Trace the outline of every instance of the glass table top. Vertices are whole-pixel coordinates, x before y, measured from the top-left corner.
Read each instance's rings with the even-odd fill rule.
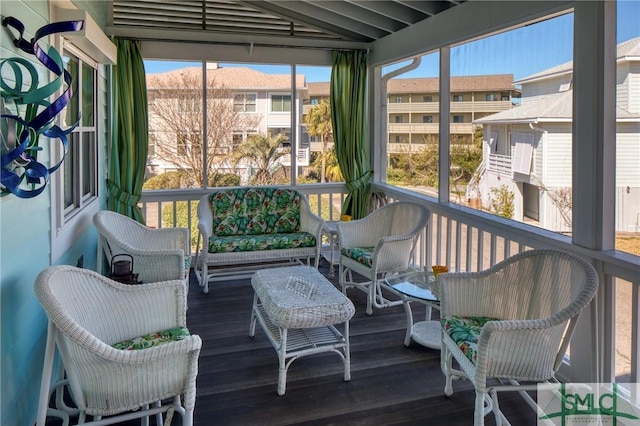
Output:
[[[389,273],[385,279],[386,285],[400,294],[414,298],[431,302],[439,302],[438,295],[438,290],[436,281],[432,272],[421,268],[398,272]]]

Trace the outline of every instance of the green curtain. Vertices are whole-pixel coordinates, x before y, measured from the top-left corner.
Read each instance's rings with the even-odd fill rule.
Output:
[[[334,142],[337,159],[348,189],[348,194],[342,209],[342,214],[351,215],[353,219],[359,219],[366,216],[370,189],[370,181],[372,173],[370,166],[370,149],[365,139],[367,64],[367,51],[334,51],[333,56],[333,63],[330,87],[330,97]]]
[[[116,39],[117,51],[117,64],[114,68],[114,115],[115,119],[109,169],[109,176],[107,180],[108,197],[107,202],[108,209],[128,216],[144,224],[145,220],[140,209],[137,205],[141,196],[145,173],[148,147],[148,114],[145,70],[140,50],[140,41]]]

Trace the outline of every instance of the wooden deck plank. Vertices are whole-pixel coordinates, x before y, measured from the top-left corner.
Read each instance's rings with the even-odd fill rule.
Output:
[[[258,325],[254,338],[248,336],[253,293],[249,279],[213,283],[207,295],[202,293],[192,272],[188,303],[188,327],[192,333],[200,335],[204,342],[199,361],[195,422],[197,426],[365,425],[425,425],[467,426],[473,423],[474,392],[470,384],[463,381],[454,381],[454,393],[450,398],[444,395],[444,377],[440,369],[440,352],[412,343],[408,348],[403,345],[406,323],[404,308],[400,306],[375,311],[371,316],[365,315],[366,301],[364,293],[351,289],[348,294],[357,309],[350,323],[351,355],[351,381],[344,383],[342,362],[337,354],[325,353],[301,358],[293,362],[288,371],[286,395],[277,396],[278,361],[275,351]],[[516,393],[501,394],[500,406],[514,425],[536,426],[536,416]],[[414,306],[415,318],[424,317],[424,306]],[[486,417],[486,426],[495,425],[493,414]],[[181,425],[180,416],[175,414],[172,425]],[[325,262],[320,269],[326,277],[329,268]],[[122,425],[138,425],[140,422],[127,422]],[[54,419],[47,425],[58,425]]]

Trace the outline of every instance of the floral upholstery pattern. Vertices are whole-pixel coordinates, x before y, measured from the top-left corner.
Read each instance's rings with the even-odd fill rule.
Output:
[[[444,329],[451,338],[458,346],[463,353],[471,362],[475,363],[477,356],[477,349],[478,339],[482,328],[488,321],[498,320],[498,318],[482,317],[467,317],[451,316],[441,319],[441,323]]]
[[[238,188],[213,193],[210,197],[213,216],[213,233],[220,237],[227,236],[252,235],[258,235],[280,233],[289,233],[299,231],[300,203],[300,194],[295,190],[279,188]]]
[[[184,278],[186,279],[189,276],[191,264],[191,256],[185,256],[184,258],[185,270],[185,274]]]
[[[251,251],[298,248],[305,247],[314,247],[316,244],[316,239],[312,234],[305,232],[256,235],[212,236],[209,239],[209,253],[244,252]]]
[[[177,327],[153,333],[116,343],[112,345],[115,349],[124,350],[139,350],[157,346],[167,343],[182,340],[190,336],[190,333],[188,329],[184,327]]]
[[[374,247],[345,247],[341,249],[341,254],[350,258],[370,268],[372,268]]]

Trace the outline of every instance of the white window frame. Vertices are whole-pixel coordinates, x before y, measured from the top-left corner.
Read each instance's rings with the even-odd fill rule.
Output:
[[[233,101],[235,110],[239,112],[246,113],[257,113],[258,96],[257,92],[239,92],[234,95],[234,99]],[[248,96],[253,96],[253,102],[251,103],[247,101]],[[241,103],[236,101],[237,97],[242,97]],[[248,110],[247,107],[249,106],[253,106],[253,110]],[[240,109],[237,108],[240,107]]]
[[[464,100],[464,95],[460,94],[453,94],[452,97],[452,101],[455,102],[463,102]]]
[[[90,175],[93,180],[94,193],[86,197],[79,197],[76,208],[70,209],[64,209],[64,166],[51,175],[50,182],[51,210],[51,239],[50,262],[54,263],[76,243],[78,236],[85,232],[92,224],[93,215],[99,210],[99,196],[100,186],[97,179],[100,174],[101,155],[99,142],[101,130],[99,124],[102,118],[100,114],[100,66],[98,62],[87,55],[62,36],[58,35],[53,37],[53,45],[64,55],[65,51],[71,53],[83,62],[95,69],[94,106],[94,144],[92,168]],[[63,156],[63,149],[59,143],[53,143],[50,152],[50,164],[57,164]],[[58,124],[65,128],[62,122],[64,115],[64,110],[58,117]],[[72,138],[71,133],[68,138]]]
[[[294,100],[292,94],[287,92],[275,92],[269,94],[269,112],[275,114],[291,114],[292,109],[293,111],[294,103],[293,105]],[[289,111],[284,110],[284,102],[283,105],[283,110],[281,111],[274,111],[273,108],[273,100],[274,96],[279,96],[284,97],[288,96],[290,99],[290,110],[287,110]]]

